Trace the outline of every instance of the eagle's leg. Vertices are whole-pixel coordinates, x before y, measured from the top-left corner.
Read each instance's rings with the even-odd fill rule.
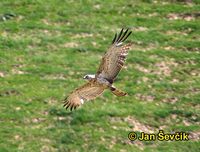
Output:
[[[127,93],[122,91],[118,89],[113,86],[110,87],[111,92],[117,96],[123,96],[127,95]]]
[[[114,87],[111,82],[110,82],[106,79],[99,77],[98,76],[97,81],[98,83],[102,85],[106,88],[110,89],[112,93],[116,95],[117,96],[124,96],[128,94]]]

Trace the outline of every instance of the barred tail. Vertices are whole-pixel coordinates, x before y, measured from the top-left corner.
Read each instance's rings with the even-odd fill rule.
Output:
[[[123,96],[127,95],[127,93],[120,90],[114,87],[111,87],[110,89],[112,93],[116,95],[117,96]]]

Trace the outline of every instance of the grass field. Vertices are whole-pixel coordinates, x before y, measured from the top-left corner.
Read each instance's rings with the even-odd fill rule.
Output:
[[[123,152],[134,151],[160,151],[171,152],[186,151],[195,152],[200,151],[200,4],[198,0],[192,2],[172,1],[154,1],[148,0],[138,1],[110,0],[112,1],[89,0],[85,1],[81,0],[75,2],[71,0],[2,0],[0,4],[0,132],[0,152],[46,152],[103,151]],[[81,78],[87,73],[95,73],[99,65],[101,57],[109,46],[115,33],[120,31],[122,27],[132,28],[133,34],[128,38],[134,45],[130,52],[125,67],[121,72],[115,84],[119,88],[128,92],[129,96],[121,98],[115,97],[107,90],[102,97],[84,105],[76,111],[71,112],[64,109],[62,100],[75,88],[86,82]],[[181,131],[189,132],[190,141],[140,141],[130,142],[127,134],[131,131],[151,133],[157,133],[161,128],[167,133]],[[13,15],[9,18],[9,13]]]

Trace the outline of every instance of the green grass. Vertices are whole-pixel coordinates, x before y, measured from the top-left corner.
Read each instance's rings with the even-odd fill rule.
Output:
[[[200,4],[198,0],[191,3],[163,1],[153,1],[149,0],[135,1],[114,0],[110,1],[90,0],[85,1],[41,0],[34,1],[28,0],[9,0],[0,2],[0,121],[0,151],[34,152],[39,151],[43,152],[88,151],[162,151],[170,152],[185,151],[200,151],[199,139],[200,131],[200,53],[200,18],[196,15],[200,9]],[[133,33],[128,39],[135,44],[129,54],[126,64],[127,68],[121,71],[115,85],[129,93],[127,97],[119,98],[106,91],[102,97],[87,103],[77,110],[72,112],[64,110],[62,101],[73,89],[86,82],[81,78],[88,73],[95,73],[97,69],[103,54],[109,46],[113,37],[122,27],[132,27]],[[146,129],[156,132],[163,127],[165,132],[185,131],[190,133],[192,139],[186,142],[164,142],[159,141],[151,142],[139,142],[131,143],[127,137],[130,131],[140,132]],[[7,13],[11,13],[17,15],[5,20],[1,17]]]

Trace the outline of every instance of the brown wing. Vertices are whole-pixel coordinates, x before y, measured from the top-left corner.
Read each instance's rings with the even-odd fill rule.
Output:
[[[78,88],[73,91],[64,101],[64,107],[69,108],[71,109],[69,110],[75,109],[85,102],[86,101],[91,100],[101,95],[103,92],[105,88],[101,85],[95,82],[95,81],[91,81]]]
[[[97,72],[97,75],[99,75],[107,79],[108,81],[113,82],[116,77],[120,71],[124,64],[126,57],[128,54],[128,50],[130,49],[131,45],[131,43],[125,44],[127,45],[122,45],[123,43],[128,37],[132,32],[130,30],[130,33],[128,28],[125,32],[123,32],[123,28],[118,36],[116,33],[115,36],[112,42],[112,46],[109,49],[105,54],[102,59],[102,61],[99,68]]]

